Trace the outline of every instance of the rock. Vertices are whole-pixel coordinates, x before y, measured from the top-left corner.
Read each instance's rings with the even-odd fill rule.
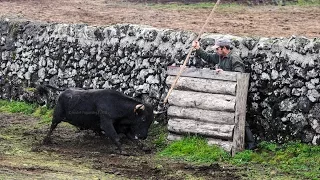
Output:
[[[311,126],[313,130],[315,130],[316,133],[320,134],[320,119],[312,119],[310,123]]]
[[[280,76],[279,75],[278,71],[274,70],[272,70],[271,75],[271,79],[275,80],[276,79]]]
[[[317,90],[313,89],[312,90],[308,90],[307,95],[307,96],[311,102],[315,102],[319,99],[320,95],[320,94]]]
[[[261,76],[261,79],[264,80],[270,80],[270,78],[269,74],[263,72]]]
[[[320,135],[316,135],[316,137],[315,135],[312,141],[312,144],[315,145],[320,145]]]
[[[282,111],[288,111],[288,112],[292,111],[296,108],[297,104],[293,98],[288,98],[280,102],[279,106],[279,110]]]
[[[147,80],[146,78],[146,83],[151,84],[159,84],[160,83],[159,78],[159,76],[158,75],[152,76],[154,75],[149,75],[151,76],[148,76]]]
[[[56,73],[58,72],[57,69],[51,69],[47,72],[52,75],[58,74]]]
[[[303,96],[303,97],[298,98],[297,103],[297,108],[303,112],[306,113],[310,111],[311,107],[311,102],[307,97]]]
[[[46,72],[45,68],[41,68],[40,70],[39,68],[38,75],[38,76],[40,79],[44,79],[46,75]]]

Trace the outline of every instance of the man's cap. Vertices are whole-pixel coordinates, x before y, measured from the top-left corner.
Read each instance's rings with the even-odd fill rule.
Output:
[[[231,41],[229,39],[221,38],[222,39],[217,39],[215,42],[215,46],[214,44],[213,49],[215,49],[222,46],[231,46]]]

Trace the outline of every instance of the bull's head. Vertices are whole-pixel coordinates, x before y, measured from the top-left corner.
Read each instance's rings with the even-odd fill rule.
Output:
[[[136,118],[136,122],[132,127],[131,129],[135,139],[145,139],[147,138],[148,130],[150,126],[153,121],[153,109],[151,106],[142,104],[139,104],[135,106],[134,111]]]

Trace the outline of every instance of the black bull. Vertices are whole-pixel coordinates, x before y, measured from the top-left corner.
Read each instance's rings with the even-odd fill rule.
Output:
[[[148,130],[153,120],[153,109],[150,105],[144,104],[117,91],[106,89],[92,89],[88,90],[78,89],[70,89],[72,88],[66,90],[59,95],[57,103],[54,109],[52,123],[49,132],[43,142],[48,142],[53,131],[61,121],[67,122],[81,129],[90,129],[99,134],[104,134],[112,140],[121,152],[121,147],[119,133],[124,133],[130,140],[147,139]],[[48,92],[43,85],[38,87],[38,92]],[[45,86],[58,90],[62,90],[49,86]]]

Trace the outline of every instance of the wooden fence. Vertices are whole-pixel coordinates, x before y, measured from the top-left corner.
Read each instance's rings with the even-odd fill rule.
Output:
[[[178,81],[168,100],[169,105],[168,112],[169,119],[168,124],[169,134],[167,138],[170,140],[176,140],[181,139],[184,135],[193,134],[204,136],[208,139],[208,144],[214,144],[220,146],[231,153],[232,155],[244,149],[245,127],[246,107],[249,79],[249,73],[228,72],[224,71],[216,74],[216,70],[192,68],[185,68],[185,69]],[[169,85],[173,84],[175,77],[180,72],[180,67],[169,66],[167,71],[168,75],[166,82]]]

